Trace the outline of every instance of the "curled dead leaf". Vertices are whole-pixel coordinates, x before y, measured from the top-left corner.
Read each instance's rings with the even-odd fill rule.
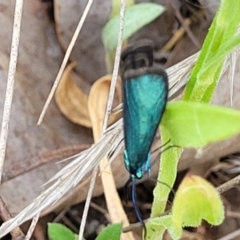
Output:
[[[92,124],[94,132],[94,138],[95,142],[99,138],[102,131],[103,124],[108,98],[111,82],[111,75],[106,75],[96,81],[92,86],[89,94],[88,103],[88,109]],[[115,93],[115,103],[118,104],[123,101],[122,100],[121,81],[120,77],[118,77]],[[121,114],[117,114],[113,115],[110,115],[109,120],[109,124],[111,124],[116,121],[121,117]]]
[[[64,115],[67,118],[74,123],[90,128],[92,126],[91,123],[88,110],[88,97],[77,85],[74,81],[71,70],[76,66],[76,62],[73,62],[67,66],[64,72],[58,87],[55,94],[55,99],[58,106],[60,110]]]

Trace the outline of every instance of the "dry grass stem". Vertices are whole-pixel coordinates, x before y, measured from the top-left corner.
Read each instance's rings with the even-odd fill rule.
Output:
[[[9,124],[11,111],[12,101],[13,92],[14,88],[15,76],[17,62],[18,54],[18,50],[20,35],[21,22],[22,18],[22,14],[23,0],[16,0],[14,19],[13,28],[12,40],[10,58],[9,68],[8,75],[6,91],[5,99],[4,104],[3,117],[1,129],[0,142],[0,184],[2,175],[5,156]]]
[[[40,125],[43,119],[49,105],[51,101],[59,83],[65,68],[76,41],[79,34],[85,21],[89,11],[92,5],[93,1],[94,0],[89,0],[84,11],[82,16],[79,22],[71,40],[68,47],[58,73],[51,90],[45,103],[41,113],[37,124]]]

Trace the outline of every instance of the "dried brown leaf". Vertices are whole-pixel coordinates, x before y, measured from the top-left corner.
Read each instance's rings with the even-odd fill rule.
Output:
[[[60,110],[65,116],[67,118],[74,123],[87,127],[91,127],[91,122],[89,117],[88,108],[87,101],[88,103],[88,96],[78,87],[73,78],[72,73],[72,69],[76,66],[76,62],[73,62],[67,66],[64,72],[58,87],[55,94],[55,99],[58,106]]]
[[[94,132],[94,140],[97,141],[100,137],[102,130],[105,113],[106,109],[106,105],[108,100],[109,91],[111,83],[111,75],[106,75],[95,82],[92,87],[89,94],[88,105],[88,110],[90,115],[93,128]],[[120,80],[121,82],[120,76],[117,81],[116,89],[115,100],[118,104],[122,102],[122,94]],[[121,115],[119,114],[114,114],[116,115],[111,115],[109,118],[109,124],[111,124],[119,119]]]

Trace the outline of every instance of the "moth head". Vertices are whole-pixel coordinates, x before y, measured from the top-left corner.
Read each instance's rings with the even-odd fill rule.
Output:
[[[122,54],[121,59],[121,66],[122,72],[126,72],[128,70],[135,70],[146,67],[151,67],[153,64],[154,59],[153,52],[153,42],[149,40],[142,40],[130,46],[125,49]]]

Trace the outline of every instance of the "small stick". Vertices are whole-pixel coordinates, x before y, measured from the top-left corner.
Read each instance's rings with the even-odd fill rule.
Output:
[[[90,9],[93,2],[93,0],[89,0],[86,6],[82,16],[78,24],[70,43],[65,54],[63,61],[61,65],[58,73],[51,90],[45,103],[41,113],[38,121],[37,124],[40,125],[45,115],[47,109],[51,101],[59,83],[65,68],[76,41],[84,23]]]
[[[173,47],[182,36],[184,35],[185,31],[184,27],[180,27],[174,34],[170,40],[162,47],[161,51],[165,51],[164,52],[171,50]],[[184,20],[185,24],[188,26],[189,26],[191,22],[192,21],[188,18]]]
[[[189,37],[193,43],[197,48],[200,48],[200,44],[199,42],[194,35],[189,27],[184,21],[184,20],[179,11],[177,7],[176,6],[175,2],[171,0],[170,2],[173,9],[174,9],[175,13],[175,15],[180,22],[183,27],[187,33]]]
[[[219,240],[228,240],[235,239],[239,238],[240,234],[240,229],[238,229],[228,234],[223,237],[218,239]]]
[[[38,222],[40,215],[40,211],[32,220],[31,224],[28,230],[26,237],[25,236],[24,240],[30,240],[32,236],[36,226]]]
[[[48,163],[74,156],[74,154],[80,153],[82,151],[90,147],[92,145],[88,144],[83,144],[79,145],[72,145],[40,154],[32,157],[23,161],[18,161],[20,162],[15,163],[8,167],[4,169],[2,178],[2,182],[6,182],[18,176],[28,172],[41,166]]]
[[[3,221],[6,221],[12,218],[12,217],[9,211],[8,210],[6,205],[2,198],[0,196],[0,215]],[[10,232],[13,240],[20,240],[24,239],[24,235],[20,228],[18,227],[17,227]]]
[[[238,176],[226,182],[218,187],[217,186],[217,190],[220,194],[225,192],[238,185],[239,185],[240,181],[240,175],[238,175]]]
[[[15,79],[16,67],[18,55],[18,50],[20,35],[21,22],[22,16],[22,12],[23,0],[16,0],[14,19],[11,50],[8,76],[6,91],[6,94],[4,104],[3,117],[1,130],[0,141],[0,186],[1,184],[1,179],[2,175],[5,156],[8,133],[9,124],[11,111],[12,101],[13,92]]]
[[[91,202],[90,206],[104,215],[108,222],[111,223],[111,219],[108,212],[103,208],[99,206],[93,202]]]

